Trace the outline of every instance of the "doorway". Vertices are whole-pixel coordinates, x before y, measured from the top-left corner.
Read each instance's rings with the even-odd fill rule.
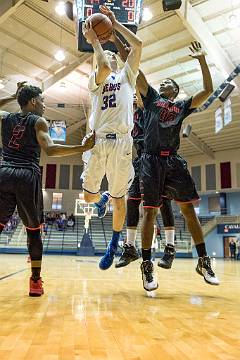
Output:
[[[223,240],[224,252],[224,258],[228,258],[230,257],[230,253],[229,244],[231,240],[235,240],[233,241],[237,242],[237,237],[235,236],[223,236]]]

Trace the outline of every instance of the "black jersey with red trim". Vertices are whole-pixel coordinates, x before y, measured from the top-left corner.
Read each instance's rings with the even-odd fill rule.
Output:
[[[7,166],[27,168],[32,168],[40,172],[39,163],[41,150],[36,137],[35,124],[40,117],[31,113],[24,114],[18,113],[10,113],[2,118],[1,124],[2,144],[2,165]]]
[[[195,110],[190,108],[193,99],[191,98],[184,100],[173,102],[159,95],[157,91],[150,86],[149,85],[146,97],[142,95],[142,99],[144,104],[144,148],[146,152],[157,152],[165,148],[174,151],[178,151],[180,144],[180,131],[183,120]]]
[[[144,145],[144,141],[143,122],[143,111],[141,108],[137,108],[135,112],[134,113],[133,122],[134,120],[134,126],[131,134],[133,138],[133,142],[135,147],[137,151],[142,150],[143,150]]]

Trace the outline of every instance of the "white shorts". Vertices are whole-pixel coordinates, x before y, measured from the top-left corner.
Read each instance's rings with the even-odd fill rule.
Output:
[[[105,174],[108,181],[108,191],[113,198],[121,198],[127,193],[134,176],[134,170],[132,164],[132,147],[133,141],[130,134],[123,135],[117,135],[117,139],[106,139],[106,135],[96,136],[96,144],[91,150],[83,154],[84,170],[82,175],[83,183],[83,189],[94,194],[99,192],[102,180]]]

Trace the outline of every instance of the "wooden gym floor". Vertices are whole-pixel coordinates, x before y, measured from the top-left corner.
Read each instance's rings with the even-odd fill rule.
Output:
[[[225,360],[240,359],[240,261],[230,261],[216,260],[215,264],[216,272],[221,280],[221,286],[209,286],[195,271],[196,260],[176,259],[172,270],[166,270],[156,267],[159,281],[159,288],[155,293],[155,297],[148,297],[142,287],[139,261],[123,269],[112,268],[104,272],[98,269],[98,258],[87,258],[67,256],[44,256],[42,277],[44,281],[45,295],[39,298],[29,298],[28,293],[29,266],[24,255],[8,255],[0,254],[0,360],[7,360],[145,360]]]

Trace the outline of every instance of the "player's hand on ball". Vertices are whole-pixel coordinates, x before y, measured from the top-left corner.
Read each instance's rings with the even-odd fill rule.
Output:
[[[84,151],[90,150],[95,144],[95,131],[94,131],[91,133],[86,135],[84,139],[83,138],[82,146],[84,147]]]
[[[116,23],[116,18],[114,14],[107,6],[103,5],[102,4],[99,8],[102,13],[107,16],[108,16],[112,23],[112,24],[114,28],[114,24]]]
[[[190,54],[191,57],[199,60],[202,58],[204,58],[206,54],[205,53],[202,49],[201,44],[199,42],[195,41],[193,41],[192,43],[191,41],[191,46],[189,48],[192,53],[193,54]]]
[[[98,39],[97,36],[92,27],[91,21],[87,20],[86,21],[83,27],[83,34],[86,39],[86,41],[90,44],[91,44]]]

